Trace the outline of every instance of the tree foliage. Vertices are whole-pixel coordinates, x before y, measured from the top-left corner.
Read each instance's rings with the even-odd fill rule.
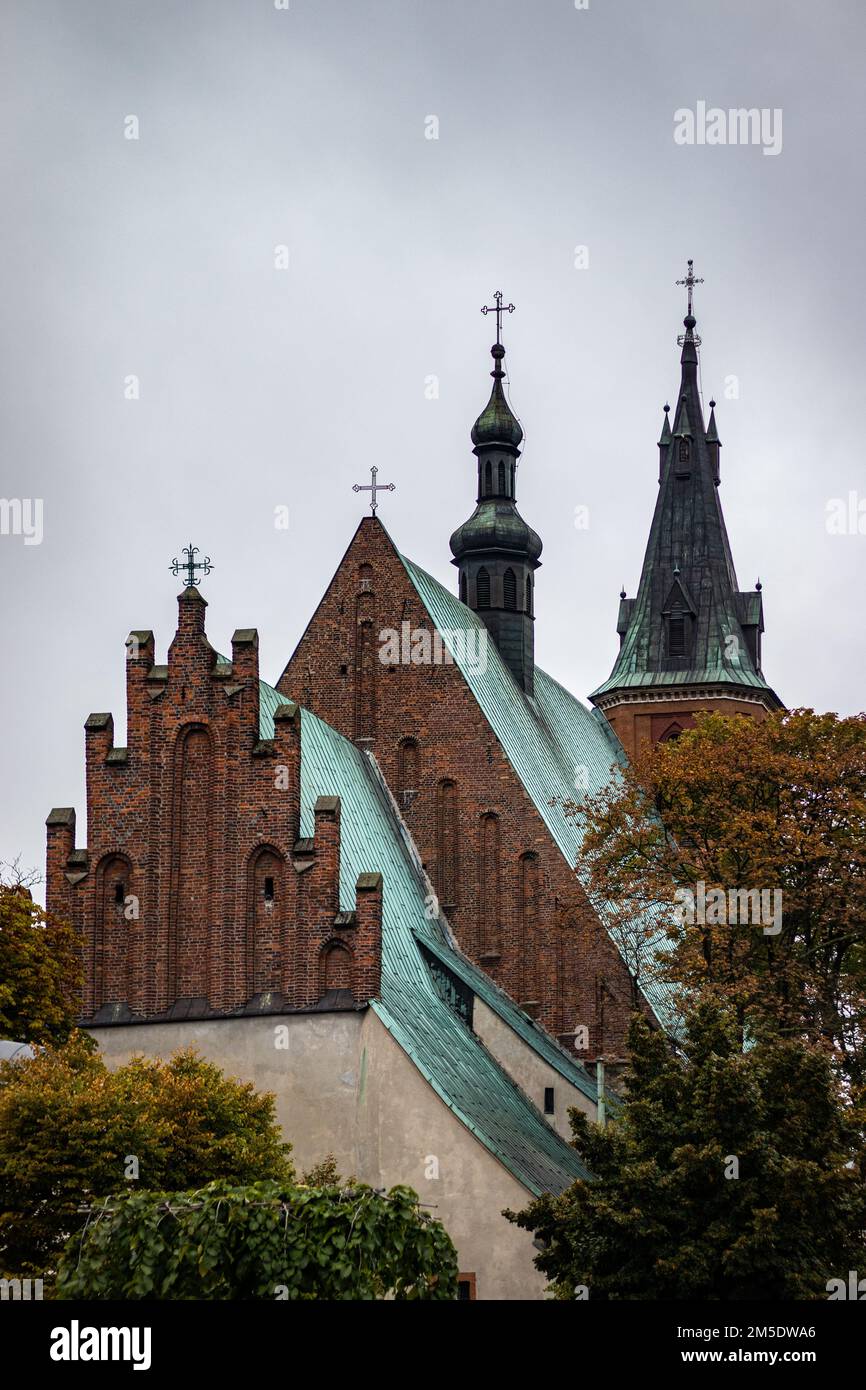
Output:
[[[12,875],[6,874],[7,882],[0,882],[0,1037],[36,1044],[64,1041],[75,1026],[81,977],[81,969],[78,937],[69,925],[49,915],[33,902],[27,884],[18,877],[13,865]]]
[[[74,1299],[189,1299],[222,1300],[283,1299],[370,1300],[382,1298],[440,1300],[456,1298],[457,1254],[442,1224],[420,1211],[417,1195],[408,1187],[395,1187],[386,1195],[363,1185],[318,1187],[267,1181],[241,1187],[218,1181],[197,1191],[168,1194],[138,1193],[106,1202],[95,1209],[82,1236],[70,1240],[58,1273],[58,1297]]]
[[[165,1190],[199,1185],[219,1179],[243,1184],[263,1179],[292,1180],[293,1168],[274,1116],[274,1098],[228,1076],[190,1051],[177,1053],[168,1061],[137,1058],[111,1072],[86,1036],[76,1033],[64,1048],[44,1048],[34,1057],[0,1064],[0,1269],[10,1273],[43,1275],[49,1273],[67,1236],[81,1226],[80,1204],[128,1189]]]
[[[577,1182],[561,1196],[544,1195],[519,1214],[505,1214],[546,1243],[535,1263],[550,1279],[557,1297],[601,1299],[784,1300],[826,1298],[827,1281],[866,1263],[866,1157],[863,1109],[847,1103],[824,1049],[767,1034],[744,1051],[730,1013],[705,1000],[688,1018],[684,1060],[640,1015],[633,1016],[624,1099],[604,1130],[572,1110],[573,1143],[594,1179]]]
[[[693,997],[709,989],[732,1005],[742,1031],[760,1017],[771,1019],[787,1035],[825,1043],[851,1078],[863,1080],[866,1013],[866,715],[844,719],[800,709],[761,721],[705,713],[676,740],[643,747],[610,788],[583,803],[566,805],[567,813],[586,817],[585,851],[595,893],[618,909],[622,920],[641,923],[651,905],[666,905],[668,947],[656,960],[655,971]],[[740,890],[761,890],[781,908],[780,922],[745,922],[708,910],[706,922],[681,921],[679,890],[695,891],[700,883],[728,900]]]

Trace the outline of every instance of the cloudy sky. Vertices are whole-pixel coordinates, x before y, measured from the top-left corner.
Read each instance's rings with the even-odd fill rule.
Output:
[[[208,635],[224,651],[236,626],[259,627],[263,675],[276,680],[352,535],[364,507],[352,490],[375,463],[396,488],[379,513],[401,550],[453,587],[448,537],[475,505],[469,428],[487,399],[491,324],[478,311],[499,287],[518,306],[505,327],[511,400],[526,430],[518,502],[545,544],[537,591],[537,660],[582,698],[611,670],[619,587],[634,594],[654,502],[662,405],[676,393],[686,257],[706,280],[696,293],[704,397],[717,396],[725,510],[741,587],[765,585],[764,673],[786,703],[850,713],[862,709],[866,533],[862,382],[864,305],[863,194],[865,11],[859,0],[588,0],[288,0],[40,0],[5,0],[2,10],[2,454],[1,498],[42,506],[41,542],[29,544],[9,507],[0,540],[3,651],[0,858],[43,867],[45,815],[53,805],[76,805],[84,841],[83,722],[90,711],[111,709],[124,742],[124,640],[130,628],[154,628],[160,661],[175,628],[177,583],[167,567],[188,539],[210,553]],[[763,109],[765,143],[678,143],[676,111]],[[834,498],[845,503],[844,534],[827,531]],[[280,506],[289,507],[288,530],[273,525]],[[589,527],[575,528],[575,509],[586,507]]]

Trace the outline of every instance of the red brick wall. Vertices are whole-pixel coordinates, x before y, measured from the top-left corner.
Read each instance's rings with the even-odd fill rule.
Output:
[[[359,1003],[378,993],[382,886],[360,881],[354,913],[335,925],[339,904],[339,799],[323,798],[317,806],[315,840],[299,843],[300,714],[294,706],[278,710],[273,741],[259,741],[258,638],[252,629],[234,634],[232,666],[219,666],[204,633],[205,602],[193,588],[179,597],[179,623],[166,668],[155,668],[153,633],[132,633],[127,645],[127,748],[115,750],[111,715],[90,716],[86,726],[88,844],[76,849],[74,811],[53,811],[48,819],[47,892],[49,909],[72,920],[82,936],[85,970],[84,1017],[91,1017],[104,1006],[127,1005],[134,1014],[157,1016],[179,1000],[199,999],[218,1012],[237,1010],[257,995],[273,993],[289,1006],[310,1007],[321,998],[321,955],[333,941],[344,946],[342,979]]]
[[[442,904],[464,950],[519,1002],[537,1006],[538,1019],[555,1035],[569,1034],[582,1024],[590,1029],[590,1046],[583,1055],[621,1055],[632,998],[630,977],[587,900],[579,882],[518,779],[456,665],[382,665],[378,658],[378,633],[408,620],[413,627],[431,627],[429,618],[384,528],[375,518],[365,518],[277,687],[374,753],[402,811],[437,890],[456,901]],[[455,783],[445,797],[456,799],[457,843],[449,850],[450,816],[436,810],[443,800],[442,783]],[[368,622],[377,640],[376,661],[369,663],[369,637],[358,632]],[[491,878],[491,866],[498,859],[498,881]],[[405,740],[418,743],[407,756]],[[418,787],[406,788],[407,775]]]

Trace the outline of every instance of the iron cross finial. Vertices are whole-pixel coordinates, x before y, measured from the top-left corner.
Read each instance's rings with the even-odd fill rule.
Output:
[[[370,468],[371,476],[371,485],[365,485],[353,484],[353,492],[371,491],[371,513],[375,516],[378,504],[377,501],[377,492],[382,491],[387,491],[391,492],[396,489],[396,485],[392,483],[384,484],[378,484],[376,480],[377,479],[378,469],[375,465]]]
[[[200,571],[203,576],[209,574],[214,567],[209,557],[207,555],[202,562],[196,562],[194,558],[200,550],[191,543],[180,552],[188,557],[183,563],[175,557],[170,566],[170,571],[173,575],[178,576],[185,572],[185,587],[193,587],[196,582],[196,572]]]
[[[494,306],[483,306],[481,311],[484,316],[492,312],[496,314],[496,343],[500,346],[501,334],[501,319],[504,312],[513,313],[515,309],[515,304],[502,305],[503,296],[501,291],[497,290],[493,297],[496,302]]]
[[[677,286],[687,286],[688,298],[688,305],[687,312],[689,316],[693,316],[693,289],[696,284],[704,283],[703,277],[696,278],[693,269],[693,260],[689,259],[687,263],[687,274],[685,278],[676,281]]]

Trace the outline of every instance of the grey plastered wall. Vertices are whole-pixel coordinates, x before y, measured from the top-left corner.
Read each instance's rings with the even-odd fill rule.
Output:
[[[503,1208],[520,1209],[531,1195],[446,1106],[373,1012],[363,1011],[91,1028],[109,1065],[121,1065],[136,1053],[165,1057],[189,1045],[229,1074],[275,1094],[277,1119],[293,1148],[294,1161],[301,1171],[333,1151],[341,1172],[382,1188],[404,1183],[418,1191],[421,1200],[444,1224],[457,1247],[461,1271],[476,1273],[478,1299],[537,1299],[543,1295],[544,1279],[533,1267],[532,1235],[509,1224],[501,1214]]]
[[[592,1118],[596,1119],[596,1104],[537,1053],[476,995],[473,1005],[473,1028],[490,1052],[539,1110],[543,1111],[545,1088],[552,1087],[554,1091],[554,1113],[544,1117],[565,1139],[571,1139],[571,1128],[568,1118],[568,1108],[576,1107]]]

